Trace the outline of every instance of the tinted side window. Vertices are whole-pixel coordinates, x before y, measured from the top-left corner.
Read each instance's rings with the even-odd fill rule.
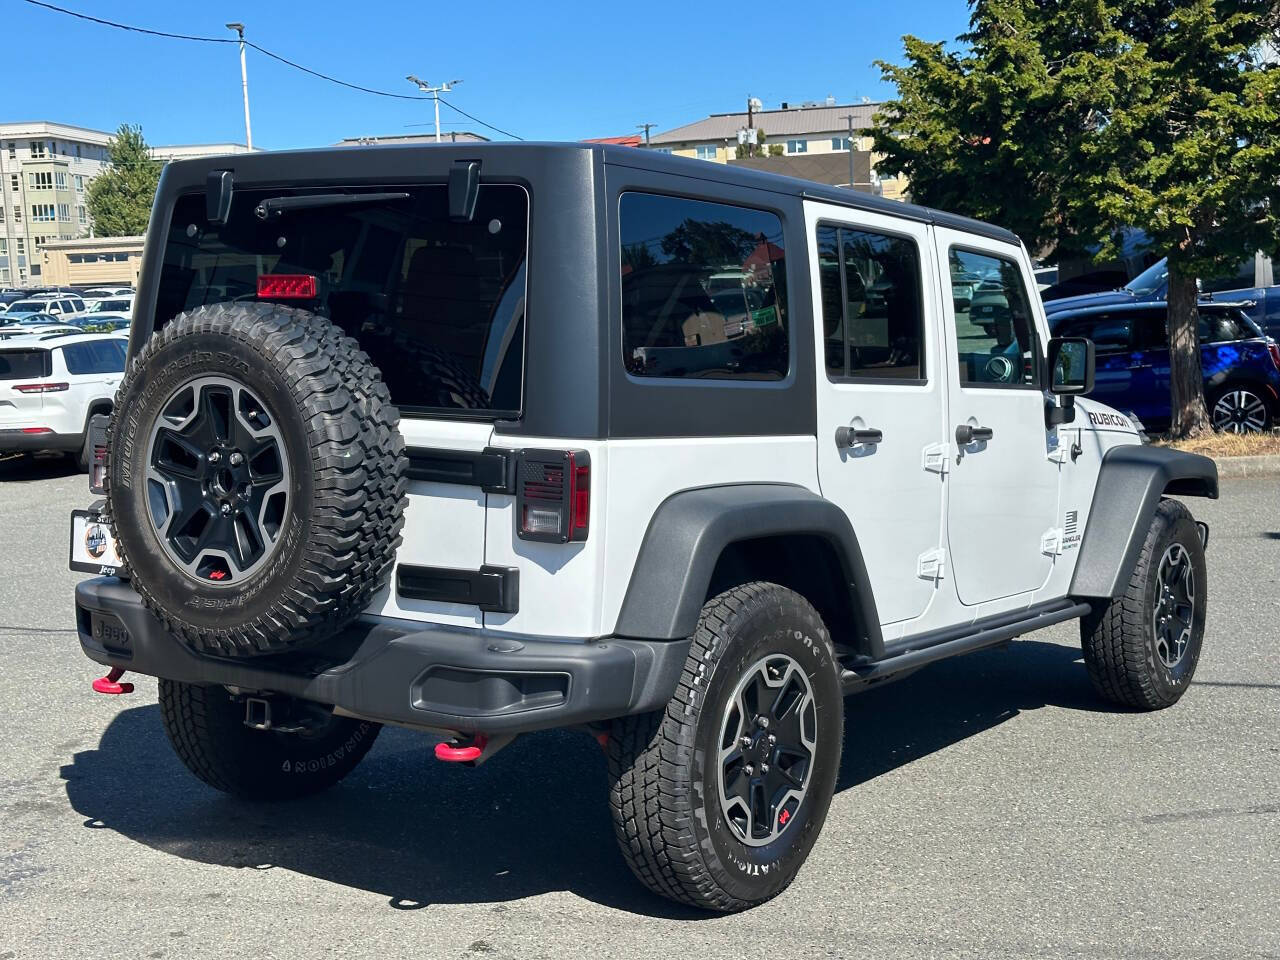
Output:
[[[110,339],[100,341],[75,344],[63,348],[64,360],[69,374],[93,374],[119,372],[124,370],[124,345],[122,341]]]
[[[1229,342],[1259,336],[1235,310],[1209,309],[1201,308],[1198,318],[1198,336],[1201,343]],[[1167,318],[1166,310],[1154,311],[1143,311],[1138,320],[1138,344],[1145,349],[1167,349],[1168,343]]]
[[[1056,326],[1055,335],[1066,337],[1085,337],[1093,340],[1098,352],[1120,352],[1130,349],[1131,312],[1126,314],[1094,314],[1068,319]]]
[[[953,248],[948,255],[952,280],[960,383],[965,386],[1037,386],[1039,382],[1037,345],[1029,300],[1017,262],[989,254]]]
[[[823,226],[818,229],[819,269],[822,298],[826,367],[829,377],[924,380],[922,287],[918,246],[911,240],[854,229]]]
[[[781,220],[773,213],[712,202],[641,193],[624,193],[620,199],[623,360],[629,373],[646,377],[773,380],[785,378],[789,366],[784,246]]]

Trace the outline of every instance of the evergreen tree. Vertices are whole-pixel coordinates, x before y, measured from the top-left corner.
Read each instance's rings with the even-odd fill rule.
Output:
[[[1197,343],[1196,277],[1231,269],[1259,249],[1273,254],[1280,245],[1280,69],[1261,64],[1257,51],[1280,30],[1280,7],[1269,0],[977,0],[959,52],[907,36],[905,65],[879,64],[899,93],[879,114],[873,132],[881,173],[908,175],[915,200],[1005,224],[1020,234],[1031,249],[1053,248],[1057,257],[1093,249],[1101,260],[1116,254],[1124,228],[1144,229],[1154,251],[1169,255],[1169,316],[1174,436],[1192,436],[1208,427]]]
[[[87,191],[87,205],[98,236],[133,236],[145,233],[162,166],[160,162],[152,160],[140,126],[122,124],[109,147],[109,167],[90,182]]]

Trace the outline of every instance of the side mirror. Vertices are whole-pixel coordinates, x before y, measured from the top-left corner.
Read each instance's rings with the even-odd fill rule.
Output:
[[[1079,337],[1054,337],[1048,343],[1049,390],[1053,394],[1066,397],[1088,394],[1094,388],[1095,372],[1095,345],[1090,339]]]

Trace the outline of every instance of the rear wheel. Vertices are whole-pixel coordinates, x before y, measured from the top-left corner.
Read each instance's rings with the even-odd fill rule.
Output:
[[[250,800],[284,800],[305,796],[330,787],[351,772],[370,749],[381,727],[377,723],[330,715],[302,732],[290,733],[254,729],[245,725],[245,703],[219,686],[199,686],[163,679],[159,680],[159,699],[164,727],[174,749],[186,767],[203,782],[216,789]]]
[[[676,692],[664,712],[615,720],[608,745],[613,820],[621,851],[635,875],[655,893],[693,906],[718,911],[743,910],[776,896],[793,881],[820,832],[832,797],[841,755],[843,704],[836,663],[827,632],[817,612],[802,596],[777,585],[759,582],[730,589],[706,603]]]
[[[1237,433],[1251,433],[1265,431],[1272,422],[1271,412],[1261,393],[1251,386],[1244,384],[1231,384],[1214,393],[1209,405],[1212,425],[1216,430]]]

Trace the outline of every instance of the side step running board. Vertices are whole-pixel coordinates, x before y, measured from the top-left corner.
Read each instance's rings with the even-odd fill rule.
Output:
[[[1090,604],[1066,600],[1061,600],[1028,609],[981,619],[959,631],[952,629],[909,638],[886,645],[886,657],[873,661],[862,658],[847,662],[840,675],[844,693],[848,694],[907,670],[911,670],[939,660],[996,645],[1041,628],[1086,615],[1091,609]]]

